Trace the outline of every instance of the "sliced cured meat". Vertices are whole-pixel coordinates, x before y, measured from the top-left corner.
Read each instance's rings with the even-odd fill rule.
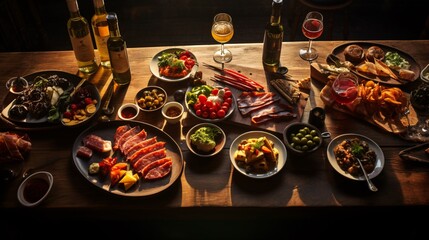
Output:
[[[172,161],[171,157],[164,157],[166,158],[159,159],[154,161],[150,163],[140,170],[137,172],[141,175],[139,176],[145,177],[148,172],[152,169],[162,165],[170,161],[171,163]]]
[[[287,111],[280,111],[282,112],[271,113],[265,114],[267,115],[256,116],[251,118],[251,122],[254,124],[260,124],[264,122],[269,121],[273,119],[287,119],[296,118],[297,114]]]
[[[272,92],[263,92],[253,91],[249,92],[243,91],[239,96],[237,99],[237,106],[240,108],[244,108],[258,106],[269,100],[276,95]]]
[[[282,103],[278,103],[280,104],[271,105],[260,110],[256,111],[252,113],[251,122],[254,124],[258,124],[274,119],[287,119],[294,118],[298,115],[292,112],[294,111],[293,107],[287,104]]]
[[[107,152],[111,150],[112,148],[111,141],[107,140],[104,139],[99,136],[92,134],[88,134],[90,135],[85,136],[82,141],[83,141],[83,145],[95,151],[100,152]]]
[[[138,171],[145,167],[147,164],[160,159],[167,157],[166,150],[167,149],[163,148],[149,153],[137,159],[131,163],[135,171]]]
[[[113,145],[113,149],[115,150],[119,149],[119,141],[125,132],[126,133],[131,127],[128,125],[124,125],[117,127],[117,128],[114,135]]]
[[[141,141],[145,140],[147,136],[147,132],[143,129],[141,131],[128,139],[120,146],[120,148],[125,155],[125,152],[134,145],[140,142]]]
[[[92,149],[89,148],[85,146],[79,146],[79,147],[76,152],[76,156],[82,158],[87,159],[91,158],[93,153]]]
[[[135,152],[136,152],[145,147],[155,143],[157,142],[157,138],[155,135],[154,137],[141,141],[138,143],[127,149],[124,149],[124,153],[127,157],[128,160]]]
[[[242,92],[242,93],[237,99],[237,105],[240,112],[244,117],[254,111],[261,109],[269,105],[279,101],[281,99],[275,93],[269,92],[258,92],[254,91],[252,92]]]
[[[123,134],[118,141],[118,147],[120,151],[122,151],[122,147],[125,142],[132,137],[140,132],[140,128],[139,126],[135,126],[130,129]]]
[[[30,151],[32,146],[30,141],[28,135],[24,134],[25,135],[19,135],[15,133],[11,132],[0,132],[0,162],[6,162],[14,160],[24,160],[24,155]]]
[[[172,163],[174,163],[170,160],[159,166],[150,169],[144,177],[144,179],[149,180],[154,180],[165,177],[165,176],[171,172],[172,168]]]
[[[156,151],[165,147],[166,142],[161,141],[142,148],[134,153],[130,158],[127,158],[127,160],[131,162],[132,165],[136,160],[152,152]]]

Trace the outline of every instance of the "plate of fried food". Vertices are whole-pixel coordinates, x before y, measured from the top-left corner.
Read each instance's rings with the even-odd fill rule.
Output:
[[[387,85],[403,85],[414,81],[419,78],[421,68],[411,55],[396,48],[380,44],[368,42],[352,42],[346,44],[340,45],[333,49],[332,54],[329,55],[327,59],[327,63],[339,67],[344,67],[348,69],[363,78],[368,80],[372,80]]]
[[[156,54],[153,58],[150,64],[150,70],[153,75],[159,79],[164,81],[171,82],[176,82],[181,81],[187,79],[192,75],[196,73],[198,69],[198,62],[196,56],[190,51],[185,49],[179,48],[170,48],[162,51]]]
[[[285,146],[281,140],[272,134],[264,131],[249,131],[238,136],[232,143],[229,152],[231,161],[235,169],[242,174],[249,177],[258,179],[271,177],[281,171],[286,163],[287,155],[287,151]]]
[[[362,81],[358,87],[358,95],[355,100],[350,103],[344,104],[338,104],[332,96],[330,82],[328,82],[320,92],[320,96],[325,105],[329,106],[337,110],[347,113],[365,120],[389,132],[397,134],[403,133],[407,130],[408,126],[412,126],[418,124],[418,117],[416,111],[410,103],[409,96],[398,87],[392,86],[386,86],[374,81],[371,80],[367,81]]]
[[[385,160],[383,151],[375,141],[363,135],[352,133],[346,133],[348,134],[343,134],[336,137],[330,142],[327,148],[327,157],[332,167],[340,174],[349,179],[361,181],[366,181],[362,170],[356,158],[359,158],[369,177],[371,179],[379,175],[383,169]]]

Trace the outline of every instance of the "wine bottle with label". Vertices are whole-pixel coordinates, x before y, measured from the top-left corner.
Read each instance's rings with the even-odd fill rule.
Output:
[[[110,35],[109,30],[108,23],[106,18],[107,14],[105,6],[104,0],[93,0],[93,4],[94,6],[95,12],[91,20],[91,23],[94,36],[96,45],[99,55],[100,59],[100,63],[102,66],[110,68],[110,60],[107,45],[107,41]]]
[[[280,66],[280,60],[282,44],[283,40],[284,32],[283,26],[281,22],[281,9],[283,4],[283,0],[272,0],[272,11],[269,23],[266,26],[264,34],[263,47],[263,53],[262,60],[265,67],[274,67],[276,68]]]
[[[129,84],[131,80],[131,73],[130,68],[127,51],[126,42],[123,38],[120,33],[118,21],[117,14],[113,12],[109,12],[107,15],[107,19],[110,33],[110,36],[107,42],[112,71],[113,79],[117,84],[122,85]]]
[[[77,62],[79,70],[84,73],[92,73],[96,71],[98,67],[95,56],[94,48],[91,35],[88,21],[82,16],[81,16],[78,5],[77,0],[66,0],[68,8],[70,13],[70,17],[67,23],[68,32],[71,42],[72,46]]]

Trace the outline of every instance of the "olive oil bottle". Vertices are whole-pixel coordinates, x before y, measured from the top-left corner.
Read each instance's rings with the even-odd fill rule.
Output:
[[[264,34],[263,47],[263,53],[262,60],[265,67],[280,67],[280,58],[284,32],[283,26],[281,22],[281,9],[283,4],[283,0],[272,0],[272,11],[269,23],[266,25]]]
[[[102,66],[110,68],[110,60],[107,45],[107,41],[110,35],[109,30],[108,23],[106,18],[107,14],[105,6],[104,0],[93,0],[93,3],[95,12],[91,20],[91,23],[94,36],[96,45],[100,59],[100,63]]]
[[[107,42],[113,77],[113,79],[117,84],[122,85],[129,84],[131,80],[131,74],[129,62],[128,58],[126,42],[123,38],[120,33],[118,21],[117,14],[113,12],[109,12],[107,15],[107,19],[110,33],[110,36]]]
[[[79,70],[84,73],[92,73],[96,71],[98,67],[95,56],[94,48],[88,22],[80,13],[78,5],[77,0],[66,0],[68,8],[70,13],[70,17],[67,23],[68,32],[71,42],[72,46],[77,62]]]

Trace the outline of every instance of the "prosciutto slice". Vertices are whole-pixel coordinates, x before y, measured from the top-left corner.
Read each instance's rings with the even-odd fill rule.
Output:
[[[146,178],[147,173],[151,170],[160,166],[164,165],[166,163],[171,162],[172,164],[172,160],[171,157],[164,157],[166,158],[159,159],[150,163],[143,168],[139,171],[138,172],[142,177]]]
[[[136,127],[133,127],[127,131],[119,138],[118,143],[118,147],[120,151],[123,151],[123,145],[128,139],[132,138],[132,137],[140,132],[140,127],[138,126],[134,126]]]
[[[141,131],[128,139],[119,147],[121,148],[123,153],[126,154],[127,151],[128,153],[128,149],[132,147],[134,145],[146,139],[147,135],[147,133],[143,128]]]
[[[150,153],[158,150],[165,147],[166,142],[160,141],[161,142],[156,142],[150,145],[143,147],[137,151],[131,156],[126,159],[131,162],[132,165],[136,160]]]
[[[154,161],[167,157],[165,148],[161,149],[160,149],[147,154],[146,155],[141,157],[132,164],[133,167],[136,172],[137,170],[137,172],[144,168],[144,167]]]
[[[237,99],[237,105],[240,112],[243,116],[247,116],[248,115],[252,112],[263,108],[267,106],[276,102],[280,101],[280,97],[276,96],[276,94],[271,92],[260,92],[254,91],[252,92],[242,92],[242,93]]]
[[[167,161],[161,165],[160,165],[149,170],[145,176],[144,175],[144,179],[149,180],[153,180],[165,177],[165,176],[171,172],[173,163],[170,159],[170,161]]]
[[[119,149],[119,141],[124,134],[131,128],[129,125],[121,125],[123,126],[119,126],[116,130],[114,136],[113,146],[113,150],[115,150]]]
[[[27,134],[21,135],[11,132],[0,132],[0,163],[12,161],[20,161],[24,160],[25,155],[31,150],[32,145],[29,138]]]
[[[260,124],[264,122],[269,121],[273,119],[287,119],[294,118],[298,115],[295,113],[293,113],[293,107],[287,104],[279,103],[280,104],[271,105],[260,110],[252,113],[251,122],[254,124]]]
[[[145,147],[155,143],[157,142],[157,138],[155,135],[154,137],[141,141],[138,143],[127,149],[124,149],[124,153],[127,157],[127,159],[131,157],[134,153]]]

